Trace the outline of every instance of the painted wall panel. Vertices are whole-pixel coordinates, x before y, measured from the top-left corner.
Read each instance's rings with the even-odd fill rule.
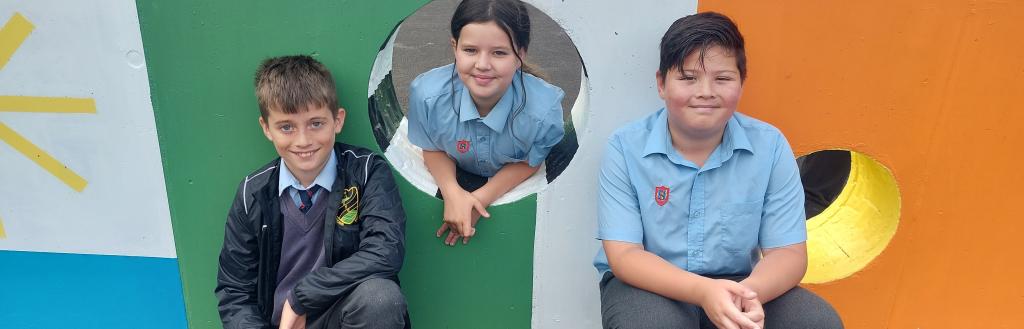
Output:
[[[5,285],[0,303],[0,318],[5,328],[33,329],[40,328],[186,328],[180,278],[176,259],[166,258],[0,251],[0,264],[4,264],[0,279]]]
[[[797,155],[828,148],[852,149],[872,157],[893,172],[902,200],[899,225],[889,246],[867,267],[847,278],[809,287],[834,303],[849,328],[1012,328],[1020,326],[1013,316],[1024,302],[1024,286],[1018,283],[1024,272],[1017,246],[1024,229],[1019,211],[1024,175],[1018,167],[1022,159],[1015,146],[1024,144],[1024,114],[1019,109],[1019,95],[1024,94],[1024,52],[1017,41],[1024,32],[1024,3],[987,1],[867,1],[845,2],[795,1],[732,1],[702,0],[700,10],[720,11],[735,18],[746,36],[750,74],[740,110],[777,125],[787,135]]]
[[[654,79],[658,63],[658,46],[661,37],[672,21],[696,11],[697,1],[672,1],[604,2],[599,5],[589,2],[527,1],[547,13],[564,27],[576,45],[589,74],[588,108],[585,112],[586,129],[578,132],[580,149],[564,173],[537,196],[538,200],[533,281],[534,293],[532,324],[533,328],[595,328],[601,325],[597,270],[591,265],[598,248],[596,216],[597,174],[608,136],[617,128],[664,106],[658,97]]]
[[[0,212],[6,237],[0,240],[0,249],[74,253],[175,257],[171,228],[142,45],[134,3],[130,1],[5,1],[0,6],[0,20],[7,22],[23,19],[31,33],[21,40],[4,40],[15,50],[0,72],[0,121],[8,130],[0,145],[0,201]],[[67,183],[32,160],[36,153],[27,156],[16,149],[30,142],[57,161],[59,170],[72,172],[83,180],[80,184]],[[33,106],[48,100],[23,101],[25,97],[40,97],[49,99],[76,98],[86,103],[81,113],[56,113],[74,108],[65,104]]]

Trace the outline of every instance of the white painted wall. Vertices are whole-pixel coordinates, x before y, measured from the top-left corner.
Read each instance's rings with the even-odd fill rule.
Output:
[[[549,15],[565,29],[577,47],[589,74],[589,109],[585,112],[586,128],[578,132],[580,147],[568,168],[539,194],[535,244],[532,328],[599,328],[601,323],[597,272],[591,264],[600,244],[596,239],[596,202],[598,169],[607,138],[615,129],[662,107],[663,103],[656,94],[655,75],[659,60],[658,47],[661,37],[672,22],[679,18],[696,12],[697,0],[593,1],[525,0]]]
[[[13,113],[0,111],[0,120],[88,181],[87,187],[81,192],[76,192],[6,143],[0,141],[0,215],[7,237],[0,240],[0,250],[9,250],[165,257],[176,257],[144,54],[135,2],[131,0],[53,1],[6,1],[0,2],[0,20],[5,22],[18,11],[36,27],[0,72],[0,95],[94,98],[96,114]]]

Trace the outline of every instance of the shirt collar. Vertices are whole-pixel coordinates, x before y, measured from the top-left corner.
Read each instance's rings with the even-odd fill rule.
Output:
[[[299,181],[288,169],[282,158],[280,161],[280,171],[278,188],[279,196],[289,187],[299,190],[305,190],[310,188],[315,185],[319,185],[329,192],[331,191],[337,175],[337,161],[335,152],[332,147],[331,153],[326,164],[310,186],[303,186]]]
[[[678,154],[673,147],[667,121],[668,111],[663,108],[658,113],[657,117],[645,143],[643,151],[643,156],[647,156],[651,154],[658,153],[667,155],[670,159],[674,159]],[[723,136],[723,140],[718,149],[730,151],[723,159],[728,159],[734,151],[742,149],[753,153],[751,144],[745,131],[738,121],[737,114],[734,113],[727,122]]]
[[[515,87],[513,82],[509,87],[488,115],[481,119],[483,123],[496,132],[501,133],[505,126],[514,102]],[[459,118],[460,122],[464,122],[480,118],[478,109],[477,109],[467,88],[463,86],[460,101],[460,108]]]

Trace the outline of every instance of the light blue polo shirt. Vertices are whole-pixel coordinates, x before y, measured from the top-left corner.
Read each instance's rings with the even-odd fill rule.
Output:
[[[485,177],[491,177],[507,163],[526,162],[533,167],[539,166],[545,159],[552,147],[562,139],[564,133],[561,103],[564,93],[561,89],[527,73],[522,73],[522,81],[517,73],[510,86],[489,114],[481,118],[464,84],[454,72],[454,63],[422,73],[411,83],[409,100],[408,121],[409,140],[415,145],[427,151],[444,151],[464,170]],[[523,92],[526,96],[524,105]]]
[[[287,190],[297,208],[301,202],[298,192],[300,190],[306,190],[315,185],[320,185],[323,189],[318,191],[311,200],[316,200],[316,196],[322,193],[330,193],[337,176],[337,161],[335,152],[332,145],[331,153],[324,167],[310,186],[302,186],[301,182],[293,175],[287,167],[283,159],[280,160],[280,170],[278,186],[279,196]]]
[[[722,143],[712,152],[702,168],[683,158],[673,147],[667,125],[667,111],[663,109],[617,130],[610,138],[600,170],[598,209],[598,239],[644,244],[644,248],[683,269],[699,275],[748,275],[759,259],[759,248],[776,248],[806,241],[803,188],[793,154],[787,141],[778,129],[766,123],[736,112],[727,122]],[[610,269],[602,247],[593,263],[602,276]]]

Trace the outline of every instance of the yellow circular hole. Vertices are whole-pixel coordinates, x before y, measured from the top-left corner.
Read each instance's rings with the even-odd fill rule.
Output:
[[[847,182],[833,202],[819,214],[807,220],[808,242],[808,269],[801,283],[813,284],[830,282],[848,277],[864,268],[880,254],[887,246],[896,232],[899,221],[900,209],[900,195],[895,179],[888,169],[875,160],[861,153],[850,151],[851,166]]]

